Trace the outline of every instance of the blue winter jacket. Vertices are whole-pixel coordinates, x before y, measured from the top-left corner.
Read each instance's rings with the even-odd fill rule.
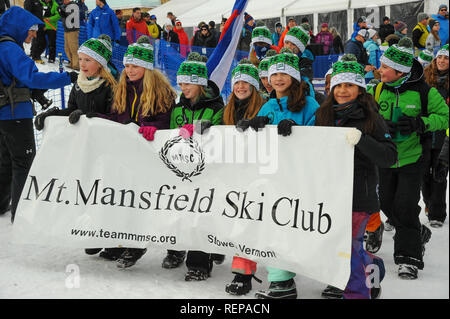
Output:
[[[449,39],[449,19],[444,17],[443,16],[439,14],[436,14],[431,17],[433,18],[439,22],[440,24],[439,36],[441,40],[441,44],[443,45],[447,43]]]
[[[23,49],[22,45],[28,35],[28,31],[32,25],[43,25],[45,24],[29,12],[17,6],[13,6],[0,17],[0,36],[8,36],[14,39],[17,43],[6,41],[0,43],[0,78],[5,87],[9,86],[12,81],[12,77],[16,78],[16,88],[47,89],[55,89],[71,84],[70,77],[67,72],[62,73],[54,72],[45,73],[39,72],[33,60],[27,56]],[[31,102],[22,102],[16,104],[13,117],[10,104],[0,108],[0,120],[7,120],[33,118],[32,106]]]
[[[118,20],[113,10],[106,4],[102,8],[98,6],[91,12],[89,16],[88,27],[88,38],[96,38],[102,34],[108,35],[114,41],[119,41],[121,36],[121,32]]]
[[[377,43],[371,39],[367,41],[363,44],[363,45],[367,52],[369,57],[368,62],[369,64],[374,66],[377,67],[377,53],[380,49]],[[374,77],[373,71],[366,73],[365,79],[373,79]]]
[[[270,120],[269,125],[276,125],[285,119],[290,119],[294,121],[297,125],[304,126],[315,126],[315,113],[319,106],[316,100],[310,96],[306,96],[306,104],[304,108],[299,112],[292,112],[288,110],[287,105],[288,97],[285,97],[278,100],[275,98],[271,98],[267,103],[263,105],[258,114],[258,116],[267,116]]]

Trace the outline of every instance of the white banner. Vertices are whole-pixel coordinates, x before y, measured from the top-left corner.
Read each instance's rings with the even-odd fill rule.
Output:
[[[37,154],[22,193],[14,225],[14,242],[77,247],[144,247],[156,245],[170,249],[187,249],[245,257],[260,263],[259,267],[268,266],[289,270],[343,289],[350,275],[351,233],[354,149],[345,142],[346,128],[294,127],[290,137],[277,136],[277,127],[269,126],[258,133],[250,129],[243,133],[230,126],[214,126],[203,136],[195,134],[193,138],[185,140],[178,136],[178,130],[157,131],[154,142],[147,142],[138,132],[138,128],[135,124],[123,125],[97,118],[89,119],[82,117],[76,125],[70,125],[65,117],[51,117],[46,120],[42,144]]]

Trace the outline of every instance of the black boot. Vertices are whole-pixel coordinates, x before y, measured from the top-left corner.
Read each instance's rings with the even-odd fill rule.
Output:
[[[85,253],[88,255],[94,255],[98,253],[103,249],[101,248],[93,248],[89,249],[85,249]]]
[[[107,259],[105,260],[115,261],[118,259],[119,259],[126,249],[124,248],[105,248],[104,251],[101,252],[99,256],[102,258]]]
[[[290,280],[278,282],[271,282],[268,290],[256,292],[255,297],[258,299],[297,299],[297,292],[295,282],[292,278]]]
[[[422,250],[422,256],[424,256],[425,252],[425,246],[429,241],[431,238],[432,233],[430,229],[424,225],[422,223],[421,232]]]
[[[340,289],[330,285],[328,285],[322,293],[321,296],[327,299],[343,299],[343,295],[344,291]]]
[[[366,243],[366,251],[370,252],[371,253],[377,253],[380,249],[381,248],[384,229],[384,225],[382,222],[379,227],[373,232],[366,232],[368,233],[368,237]]]
[[[418,267],[413,265],[405,264],[399,264],[398,275],[400,278],[410,280],[414,280],[418,278]]]
[[[211,254],[211,258],[216,265],[221,265],[223,263],[225,259],[225,255],[217,254]]]
[[[117,260],[117,267],[120,268],[127,268],[131,267],[144,255],[147,250],[148,249],[127,248],[123,253]]]
[[[253,278],[260,283],[263,282],[253,275],[245,275],[237,273],[236,273],[234,278],[232,282],[226,285],[225,290],[228,293],[232,295],[245,295],[251,291],[252,289],[252,282],[251,282]]]
[[[185,281],[202,281],[207,280],[210,276],[210,272],[204,271],[206,270],[194,269],[189,269],[185,275]]]
[[[0,208],[0,216],[5,214],[9,211],[11,210],[11,206],[9,203],[7,207],[6,205],[6,208]]]
[[[166,257],[164,258],[162,263],[162,267],[166,269],[171,269],[176,268],[182,265],[185,259],[186,255],[186,251],[180,251],[168,250],[167,253]]]

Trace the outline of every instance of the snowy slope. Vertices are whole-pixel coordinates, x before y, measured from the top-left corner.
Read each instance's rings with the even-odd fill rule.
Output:
[[[0,217],[0,298],[148,298],[169,299],[173,298],[188,299],[209,299],[224,298],[237,299],[252,298],[255,291],[267,287],[265,267],[258,269],[257,276],[265,281],[261,285],[253,280],[253,292],[245,297],[233,297],[224,292],[225,284],[232,280],[233,276],[230,272],[232,256],[227,256],[224,264],[214,267],[211,278],[204,282],[184,282],[185,267],[167,271],[160,266],[166,250],[159,248],[150,248],[146,255],[132,268],[124,270],[116,268],[115,263],[103,260],[97,256],[87,256],[82,250],[53,247],[43,247],[31,245],[15,245],[11,241],[13,227],[10,222],[10,213]],[[419,272],[419,280],[407,281],[397,278],[397,268],[393,262],[393,232],[385,232],[383,245],[378,255],[384,259],[387,275],[382,283],[382,298],[387,299],[449,298],[449,225],[447,221],[442,229],[432,229],[433,235],[427,247],[425,258],[425,269]],[[317,299],[326,285],[298,275],[296,279],[300,299]],[[44,72],[56,70],[58,66],[44,65],[38,67]],[[424,224],[427,220],[422,211],[421,218]],[[79,277],[75,276],[78,271]]]

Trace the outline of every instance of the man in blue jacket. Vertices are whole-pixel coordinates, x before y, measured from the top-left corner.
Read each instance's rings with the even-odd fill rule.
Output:
[[[97,7],[93,10],[89,16],[88,27],[88,38],[96,38],[102,34],[107,34],[114,41],[119,42],[121,35],[121,31],[119,26],[119,22],[114,12],[108,5],[105,0],[96,0]]]
[[[440,37],[442,46],[443,45],[447,43],[448,43],[449,37],[449,21],[448,6],[445,4],[443,4],[439,6],[438,14],[433,15],[432,17],[440,23],[439,37]]]
[[[13,221],[19,199],[35,154],[35,145],[33,125],[33,107],[31,101],[33,94],[31,89],[54,89],[66,86],[76,81],[78,73],[61,73],[55,72],[43,73],[39,72],[33,60],[28,57],[23,49],[23,43],[29,43],[36,37],[39,26],[44,25],[42,21],[29,12],[19,7],[13,6],[1,16],[0,21],[0,148],[0,216],[10,209],[12,214],[11,220]]]

